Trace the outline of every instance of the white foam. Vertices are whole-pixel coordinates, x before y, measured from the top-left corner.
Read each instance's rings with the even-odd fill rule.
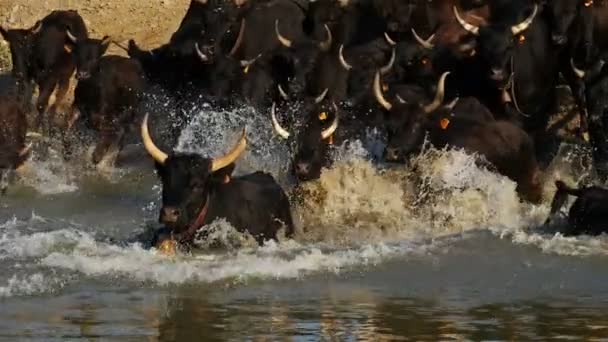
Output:
[[[5,298],[9,297],[33,295],[47,292],[53,289],[53,281],[51,281],[41,273],[36,273],[28,276],[20,276],[14,275],[10,278],[5,286],[0,285],[0,298]]]

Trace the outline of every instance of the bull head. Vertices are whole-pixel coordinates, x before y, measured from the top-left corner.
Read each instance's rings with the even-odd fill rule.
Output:
[[[293,42],[289,39],[283,36],[280,31],[279,26],[279,19],[275,19],[275,32],[277,39],[284,47],[289,48],[293,48]],[[333,38],[332,33],[327,24],[325,24],[324,27],[325,28],[327,37],[325,41],[320,42],[318,45],[321,51],[329,51],[333,42]]]
[[[235,162],[242,154],[246,148],[247,144],[246,135],[246,131],[244,128],[240,138],[233,148],[225,155],[219,158],[213,159],[211,168],[212,172],[220,170]],[[161,165],[165,165],[169,155],[156,146],[149,133],[148,124],[148,114],[146,114],[141,126],[141,134],[145,149],[155,161]]]
[[[445,83],[446,79],[450,72],[444,72],[439,79],[435,96],[434,100],[430,103],[422,107],[423,111],[427,114],[432,112],[441,106],[444,100],[445,92]],[[374,95],[379,104],[385,109],[390,112],[394,108],[393,104],[386,99],[383,94],[381,85],[380,70],[375,75],[373,85],[373,89]],[[399,102],[405,105],[406,101],[398,98]]]
[[[510,30],[513,35],[516,36],[527,30],[534,20],[538,12],[538,6],[536,3],[533,8],[533,11],[530,16],[521,22],[515,25],[511,26]],[[466,30],[471,33],[475,35],[479,35],[480,27],[469,23],[462,18],[456,6],[453,6],[453,10],[455,17],[461,26]]]

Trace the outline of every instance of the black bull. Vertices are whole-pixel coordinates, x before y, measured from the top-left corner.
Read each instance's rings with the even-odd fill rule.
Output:
[[[192,243],[197,230],[219,218],[225,218],[237,231],[250,233],[261,245],[265,241],[277,238],[277,232],[285,226],[287,236],[291,236],[294,230],[289,201],[287,196],[271,175],[259,172],[239,177],[231,178],[234,163],[244,151],[246,147],[245,130],[233,149],[221,158],[211,159],[195,154],[176,153],[166,154],[156,146],[149,135],[146,116],[142,124],[142,136],[146,149],[156,162],[157,171],[163,185],[162,198],[162,207],[159,220],[166,226],[168,233],[157,237],[156,246],[161,245],[167,238],[186,245]]]
[[[8,187],[9,177],[13,170],[18,169],[24,164],[29,155],[31,145],[26,146],[25,143],[27,127],[26,116],[17,100],[11,97],[0,96],[0,193],[4,193]]]

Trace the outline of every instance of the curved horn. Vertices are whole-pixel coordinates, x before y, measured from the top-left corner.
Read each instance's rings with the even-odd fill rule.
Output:
[[[332,106],[335,112],[335,117],[331,125],[326,129],[321,132],[321,139],[323,140],[327,139],[333,135],[337,129],[339,125],[339,117],[337,105],[333,102]]]
[[[22,158],[28,155],[31,151],[33,145],[34,144],[30,143],[29,144],[22,148],[19,152],[18,157],[21,158]]]
[[[397,45],[397,42],[392,39],[391,38],[386,31],[385,33],[384,31],[384,35],[385,39],[389,45],[393,46]]]
[[[287,94],[283,89],[281,85],[282,84],[278,84],[278,90],[280,95],[284,100],[288,100],[289,98]]]
[[[71,40],[70,41],[74,43],[75,44],[76,44],[78,39],[77,38],[77,37],[73,35],[69,29],[67,29],[66,32],[67,37]]]
[[[392,105],[389,101],[385,99],[383,94],[382,91],[380,83],[380,73],[379,71],[374,75],[373,91],[377,101],[378,101],[380,105],[386,109],[388,111],[392,110]]]
[[[532,14],[526,19],[520,23],[511,27],[511,31],[513,35],[517,35],[526,30],[532,23],[533,22],[538,11],[538,5],[536,4],[535,3]]]
[[[42,23],[41,21],[37,21],[35,25],[31,28],[31,33],[36,34],[40,32],[42,28]]]
[[[445,107],[451,110],[455,109],[454,108],[457,104],[459,100],[459,97],[456,97],[453,101],[446,105]]]
[[[402,104],[407,104],[407,101],[404,99],[398,94],[395,96],[398,101]]]
[[[411,31],[416,41],[422,46],[426,49],[430,50],[434,48],[434,44],[432,42],[435,36],[435,34],[433,34],[426,40],[423,39],[419,36],[414,28],[412,28]]]
[[[435,110],[440,107],[443,102],[445,93],[445,81],[450,72],[444,72],[441,76],[438,82],[435,98],[429,105],[423,107],[423,110],[427,113],[429,113]]]
[[[209,57],[201,51],[199,47],[198,42],[196,42],[195,45],[195,50],[197,54],[197,55],[201,61],[205,63],[209,61]]]
[[[234,56],[242,44],[243,39],[246,25],[246,20],[243,18],[241,21],[241,23],[239,31],[237,38],[233,47],[229,53],[229,56]]]
[[[315,104],[318,104],[322,102],[326,96],[328,92],[329,89],[327,87],[319,96],[315,98]]]
[[[279,28],[279,19],[275,20],[275,33],[277,37],[277,38],[282,45],[288,48],[291,48],[292,44],[293,44],[291,40],[288,39],[281,35]]]
[[[394,49],[393,47],[390,59],[388,63],[380,69],[380,73],[383,75],[389,72],[392,68],[394,64],[396,57],[395,47]]]
[[[142,122],[141,127],[141,133],[144,146],[146,150],[155,161],[162,165],[163,165],[168,157],[168,155],[156,146],[151,137],[149,133],[148,126],[148,118],[149,114],[146,114]]]
[[[222,157],[217,159],[214,159],[212,163],[212,172],[220,170],[233,163],[241,156],[247,146],[246,131],[245,127],[242,131],[241,137],[232,149],[232,150]]]
[[[242,60],[240,61],[240,65],[243,67],[248,67],[255,63],[262,55],[261,52],[259,55],[252,59],[248,60]]]
[[[273,102],[271,109],[271,118],[273,127],[276,133],[280,136],[285,139],[289,139],[290,133],[285,129],[281,126],[276,117],[276,103]]]
[[[319,48],[323,51],[329,51],[333,42],[333,38],[332,33],[330,29],[326,23],[324,26],[327,34],[327,39],[319,44]]]
[[[340,63],[344,69],[348,71],[352,69],[353,68],[345,59],[343,55],[343,51],[344,45],[342,44],[339,49],[339,59]]]
[[[581,79],[585,77],[585,71],[582,70],[577,68],[574,62],[573,58],[571,58],[570,61],[571,67],[576,76]]]
[[[460,15],[456,6],[453,6],[453,11],[456,18],[460,25],[467,31],[475,35],[479,35],[479,26],[476,26],[469,23],[464,20]]]

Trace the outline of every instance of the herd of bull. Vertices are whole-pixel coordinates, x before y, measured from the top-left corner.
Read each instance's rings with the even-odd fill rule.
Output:
[[[98,163],[113,145],[120,148],[139,121],[144,147],[153,158],[163,186],[160,221],[167,227],[156,234],[155,246],[175,241],[189,245],[200,227],[219,217],[226,218],[233,226],[254,236],[260,242],[276,238],[277,231],[284,226],[289,237],[294,230],[288,197],[272,176],[261,172],[232,178],[235,162],[248,145],[245,130],[232,150],[221,158],[211,159],[195,154],[166,152],[156,145],[148,129],[149,117],[138,114],[139,103],[150,84],[162,88],[181,101],[200,97],[221,107],[249,105],[266,114],[278,136],[295,141],[297,148],[290,163],[293,174],[301,182],[316,179],[330,162],[330,145],[363,137],[368,128],[378,128],[386,134],[385,162],[404,163],[428,142],[437,147],[454,146],[482,156],[500,173],[513,180],[523,201],[541,202],[541,170],[555,154],[546,148],[550,143],[547,131],[548,122],[558,111],[556,87],[566,81],[580,114],[580,142],[591,144],[595,171],[601,180],[608,178],[608,114],[608,71],[604,61],[608,47],[608,4],[595,0],[303,0],[192,0],[184,19],[167,44],[145,52],[131,39],[125,47],[108,37],[90,38],[84,21],[76,11],[54,11],[28,29],[0,29],[3,38],[10,44],[17,94],[0,97],[0,173],[5,187],[10,174],[26,162],[31,146],[25,143],[28,129],[60,132],[67,158],[70,153],[70,140],[80,121],[99,135],[91,162]],[[571,234],[608,232],[608,191],[598,188],[572,189],[560,182],[552,210],[557,211],[569,194],[580,197],[570,211]],[[78,81],[73,103],[62,125],[56,124],[55,115],[66,96],[73,73]],[[125,50],[129,57],[105,54],[111,42]],[[26,113],[35,109],[37,118],[28,125]],[[36,88],[38,93],[34,109],[30,108]],[[48,106],[51,93],[55,93],[55,104]],[[294,133],[295,121],[302,123]]]

